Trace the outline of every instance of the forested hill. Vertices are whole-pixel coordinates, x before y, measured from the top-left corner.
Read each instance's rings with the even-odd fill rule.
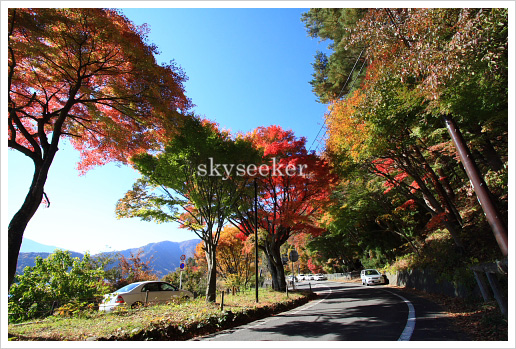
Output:
[[[150,266],[158,276],[163,276],[170,272],[175,270],[179,265],[181,255],[183,254],[188,258],[193,257],[196,245],[201,241],[198,239],[186,240],[188,241],[179,242],[165,241],[149,244],[141,247],[118,251],[108,252],[116,256],[117,253],[125,257],[130,257],[132,252],[135,256],[141,248],[142,252],[141,256],[143,261],[145,262],[151,259]],[[25,266],[34,266],[34,261],[37,256],[46,258],[51,254],[48,252],[21,252],[19,256],[17,268],[17,273],[22,273]],[[74,251],[70,251],[72,256],[82,258],[83,254]]]
[[[200,240],[201,239],[194,239],[181,242],[164,241],[156,243],[151,243],[142,247],[112,252],[114,254],[118,253],[126,258],[131,257],[131,253],[135,256],[141,248],[142,251],[141,257],[143,262],[151,260],[150,267],[160,277],[174,271],[179,267],[181,255],[185,255],[186,259],[194,256],[195,249]]]

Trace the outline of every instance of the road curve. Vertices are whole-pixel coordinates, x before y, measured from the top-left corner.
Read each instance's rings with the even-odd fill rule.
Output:
[[[225,331],[192,340],[213,341],[374,341],[392,341],[405,340],[428,341],[469,340],[466,336],[450,328],[450,324],[436,304],[421,298],[410,295],[386,286],[363,286],[358,284],[334,282],[312,282],[309,287],[320,296],[317,299],[298,308]],[[308,282],[300,282],[298,288],[309,288]]]

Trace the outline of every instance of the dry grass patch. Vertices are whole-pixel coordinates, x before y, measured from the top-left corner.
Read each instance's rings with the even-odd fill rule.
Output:
[[[75,341],[94,340],[182,340],[195,336],[209,333],[243,323],[297,306],[308,300],[307,294],[289,292],[289,299],[285,293],[261,289],[259,295],[259,303],[255,303],[255,292],[244,292],[234,295],[225,295],[223,311],[220,306],[221,296],[217,297],[217,303],[207,303],[202,299],[197,299],[180,304],[155,305],[138,309],[128,309],[105,314],[94,311],[83,315],[79,318],[68,318],[50,317],[43,321],[35,323],[19,324],[11,324],[8,328],[10,340],[71,340]]]

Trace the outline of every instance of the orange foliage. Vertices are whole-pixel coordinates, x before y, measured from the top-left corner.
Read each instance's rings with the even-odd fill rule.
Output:
[[[314,264],[313,258],[309,258],[311,259],[308,259],[307,266],[310,271],[314,274],[322,273],[323,271],[323,270],[322,266]]]
[[[121,270],[121,277],[122,281],[118,283],[125,283],[129,284],[134,282],[150,280],[157,280],[158,278],[154,273],[150,266],[151,258],[145,262],[142,260],[142,256],[143,250],[140,249],[135,255],[132,251],[129,258],[122,256],[119,257],[119,266]]]
[[[327,149],[334,153],[340,153],[344,151],[350,154],[355,161],[359,158],[363,150],[364,145],[370,136],[367,123],[362,119],[356,115],[357,108],[364,99],[365,95],[356,90],[349,98],[334,102],[329,107],[330,111],[326,115],[326,121],[329,137],[327,141]]]
[[[239,229],[233,226],[227,226],[221,231],[217,249],[217,273],[225,278],[232,274],[237,275],[245,282],[249,280],[254,262],[254,244],[248,239],[241,239],[242,235]],[[207,270],[207,263],[204,248],[204,242],[201,241],[196,247],[194,258],[197,266],[202,270]]]

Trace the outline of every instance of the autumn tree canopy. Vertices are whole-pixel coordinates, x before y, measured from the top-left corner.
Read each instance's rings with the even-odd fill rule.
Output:
[[[164,152],[139,154],[132,158],[142,177],[117,205],[117,217],[139,217],[145,220],[163,222],[175,221],[180,223],[181,227],[191,230],[203,241],[205,254],[208,266],[208,284],[206,292],[206,300],[215,302],[217,264],[216,259],[216,251],[222,229],[238,204],[241,196],[248,188],[249,177],[233,173],[228,176],[224,171],[216,173],[208,170],[207,166],[224,164],[236,166],[255,163],[260,154],[249,142],[242,138],[233,139],[228,132],[220,130],[214,123],[192,116],[179,128],[179,132],[165,147]]]
[[[159,65],[156,60],[157,47],[148,42],[146,26],[137,27],[118,11],[92,8],[78,9],[36,9],[10,8],[8,19],[8,119],[9,147],[29,157],[34,162],[34,177],[26,198],[21,208],[14,216],[9,226],[9,286],[13,280],[19,250],[26,225],[36,211],[43,198],[45,181],[61,139],[66,138],[80,152],[81,160],[77,167],[82,173],[93,166],[112,161],[126,162],[131,155],[150,149],[156,149],[167,136],[182,120],[180,112],[189,109],[190,101],[184,94],[184,82],[187,76],[173,63]]]
[[[277,290],[284,290],[286,286],[280,248],[292,235],[303,232],[311,234],[322,234],[325,230],[319,226],[318,220],[323,211],[323,207],[329,198],[330,192],[335,179],[330,172],[329,163],[312,152],[310,153],[305,149],[306,138],[297,138],[292,131],[285,131],[280,126],[258,127],[250,136],[255,146],[263,152],[263,165],[269,168],[265,176],[257,176],[258,194],[258,228],[267,233],[258,245],[266,254],[270,271],[273,279],[273,288]],[[233,218],[233,222],[247,235],[254,235],[254,212],[251,208],[254,196],[248,194],[246,201],[250,204],[239,206],[240,210]],[[278,175],[274,168],[282,169],[282,175]],[[287,173],[285,168],[296,169]]]
[[[330,217],[327,226],[334,235],[346,240],[347,256],[338,256],[328,248],[328,257],[349,260],[345,263],[352,268],[358,255],[365,266],[380,266],[405,253],[413,254],[423,261],[427,235],[441,229],[450,235],[450,247],[439,246],[439,253],[451,259],[435,258],[459,265],[469,258],[493,259],[496,255],[492,237],[482,235],[485,218],[471,213],[479,209],[478,203],[470,198],[471,188],[463,166],[446,128],[446,120],[455,120],[479,166],[497,194],[492,196],[502,212],[507,212],[506,172],[507,166],[508,10],[501,8],[480,9],[455,8],[411,9],[376,8],[372,9],[312,9],[303,15],[308,34],[329,41],[334,50],[329,57],[319,55],[314,64],[313,90],[321,100],[331,102],[326,118],[327,132],[326,153],[342,178],[333,196],[335,204],[329,209]],[[362,73],[353,65],[352,61],[365,65]],[[316,246],[326,244],[320,238]]]

